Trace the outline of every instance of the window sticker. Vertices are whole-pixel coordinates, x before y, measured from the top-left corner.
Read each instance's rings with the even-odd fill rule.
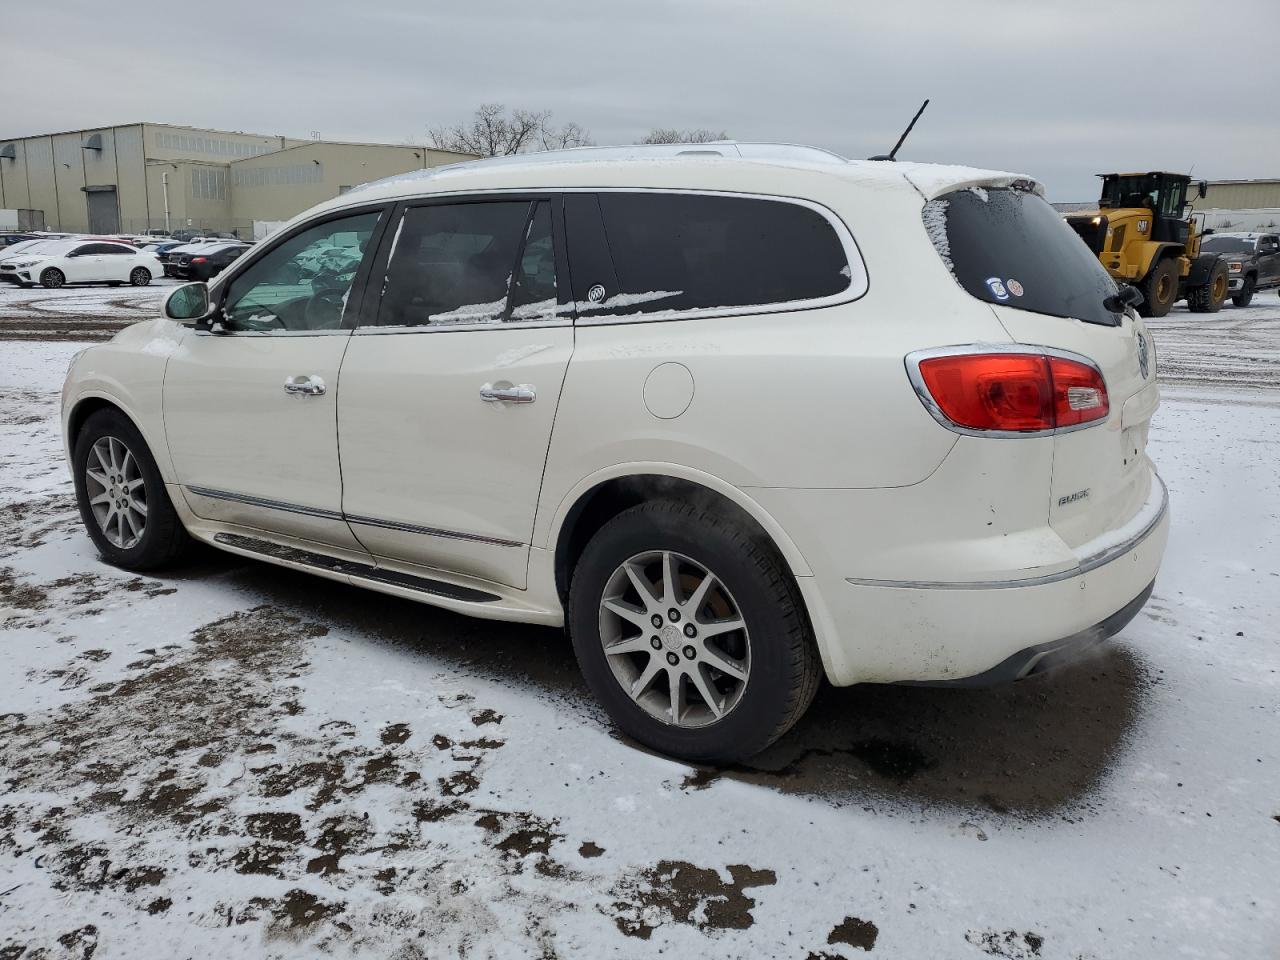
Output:
[[[1009,293],[1000,277],[990,277],[984,282],[992,294],[997,300],[1004,301],[1009,300]]]

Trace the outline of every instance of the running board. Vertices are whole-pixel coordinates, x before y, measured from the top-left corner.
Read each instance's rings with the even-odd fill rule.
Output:
[[[218,533],[213,538],[215,542],[240,550],[348,576],[356,579],[380,583],[469,603],[491,603],[502,599],[498,595],[467,587],[375,567],[238,534]]]

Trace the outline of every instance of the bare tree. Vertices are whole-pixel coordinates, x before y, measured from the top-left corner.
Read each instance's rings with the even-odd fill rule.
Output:
[[[428,131],[428,138],[432,146],[438,149],[477,154],[484,157],[508,156],[530,151],[591,145],[590,133],[578,124],[571,122],[561,127],[551,126],[551,111],[508,110],[504,104],[480,104],[470,122],[435,128]]]
[[[684,129],[668,128],[654,128],[642,139],[638,142],[642,144],[697,143],[706,143],[721,140],[729,140],[729,133],[723,130],[717,131],[705,128]]]

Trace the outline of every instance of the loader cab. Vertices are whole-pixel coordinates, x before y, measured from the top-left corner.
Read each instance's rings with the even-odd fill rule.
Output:
[[[1188,243],[1189,221],[1184,214],[1190,180],[1188,175],[1164,172],[1099,174],[1103,182],[1100,205],[1103,210],[1145,208],[1153,213],[1150,240],[1183,244]],[[1199,197],[1206,194],[1205,184],[1199,183],[1198,188]]]

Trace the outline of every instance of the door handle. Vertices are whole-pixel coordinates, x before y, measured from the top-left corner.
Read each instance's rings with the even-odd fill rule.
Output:
[[[480,388],[480,396],[483,401],[488,402],[533,403],[536,399],[536,388],[530,384],[496,387],[492,384],[486,383]]]
[[[295,376],[286,378],[284,385],[285,392],[291,396],[317,396],[325,394],[326,388],[324,381],[319,376],[311,375],[309,376]]]

